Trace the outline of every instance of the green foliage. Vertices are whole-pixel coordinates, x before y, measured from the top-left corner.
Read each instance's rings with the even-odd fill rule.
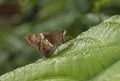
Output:
[[[101,7],[109,4],[109,0],[99,0],[95,2],[95,9],[93,9],[97,12],[99,12],[99,11]]]
[[[51,81],[49,80],[56,81],[119,81],[120,79],[119,77],[120,73],[120,61],[119,63],[120,55],[120,34],[119,36],[120,28],[120,16],[114,16],[100,24],[89,29],[88,31],[84,32],[81,34],[76,38],[60,46],[56,51],[52,57],[45,59],[44,58],[37,61],[36,62],[17,69],[9,73],[7,73],[1,76],[0,79],[2,81]]]
[[[18,67],[19,67],[32,63],[38,59],[41,58],[40,54],[25,44],[24,37],[29,34],[37,33],[42,32],[51,32],[55,31],[56,32],[65,29],[67,30],[67,35],[72,37],[74,38],[80,34],[81,33],[87,30],[91,27],[102,22],[104,20],[115,14],[120,14],[120,0],[16,0],[18,1],[21,6],[21,21],[18,25],[12,26],[7,25],[3,26],[1,26],[2,20],[0,20],[0,75],[6,72],[8,72]],[[9,2],[11,3],[15,3],[12,1],[17,1],[15,0],[13,0]],[[1,0],[0,2],[5,1],[5,0]]]

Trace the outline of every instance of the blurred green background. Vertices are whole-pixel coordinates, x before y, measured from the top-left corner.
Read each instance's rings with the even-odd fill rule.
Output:
[[[91,27],[99,23],[113,15],[120,14],[120,0],[0,0],[0,75],[4,73],[8,72],[18,67],[25,66],[23,65],[29,64],[35,61],[41,57],[40,53],[36,51],[27,45],[26,44],[24,38],[26,35],[35,33],[44,32],[56,32],[65,29],[67,30],[67,35],[72,37],[74,38],[79,34],[87,30]]]

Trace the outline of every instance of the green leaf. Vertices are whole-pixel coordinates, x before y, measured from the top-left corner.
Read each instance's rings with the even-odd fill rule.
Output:
[[[40,59],[40,60],[33,63],[17,69],[11,72],[5,74],[0,77],[0,81],[120,81],[120,56],[120,16],[113,16],[113,17],[105,21],[99,25],[93,27],[88,30],[89,31],[84,32],[81,34],[76,38],[60,46],[55,52],[52,57],[45,59]]]

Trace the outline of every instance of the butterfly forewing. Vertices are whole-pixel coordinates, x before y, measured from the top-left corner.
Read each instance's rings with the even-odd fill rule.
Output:
[[[38,43],[39,45],[39,43],[43,38],[41,33],[37,34],[35,34],[29,35],[25,37],[26,43],[32,47],[37,50],[39,50]]]

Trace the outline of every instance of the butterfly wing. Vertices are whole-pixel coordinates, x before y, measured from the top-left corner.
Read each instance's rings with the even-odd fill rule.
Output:
[[[26,43],[33,48],[37,50],[39,50],[39,46],[38,45],[41,40],[45,38],[43,37],[42,33],[38,33],[40,34],[34,34],[26,36],[25,39]]]
[[[55,50],[55,46],[53,46],[47,39],[43,39],[45,40],[42,40],[40,46],[40,50],[42,54],[44,57],[48,57],[52,55]]]
[[[25,37],[26,43],[33,48],[41,52],[44,57],[48,57],[52,55],[59,45],[63,43],[65,40],[66,35],[65,37],[65,31],[60,31],[62,32],[58,32],[48,33],[48,32],[36,34],[29,35]]]
[[[45,38],[46,39],[52,44],[55,46],[55,45],[59,46],[60,45],[64,42],[65,42],[66,38],[66,31],[65,30],[63,31],[57,32],[53,32],[47,35]]]
[[[60,45],[65,41],[65,32],[67,31],[62,31],[60,32],[56,32],[48,33],[44,33],[44,38],[45,36],[44,40],[41,41],[41,43],[40,50],[42,54],[44,57],[48,57],[51,56],[58,47]]]

